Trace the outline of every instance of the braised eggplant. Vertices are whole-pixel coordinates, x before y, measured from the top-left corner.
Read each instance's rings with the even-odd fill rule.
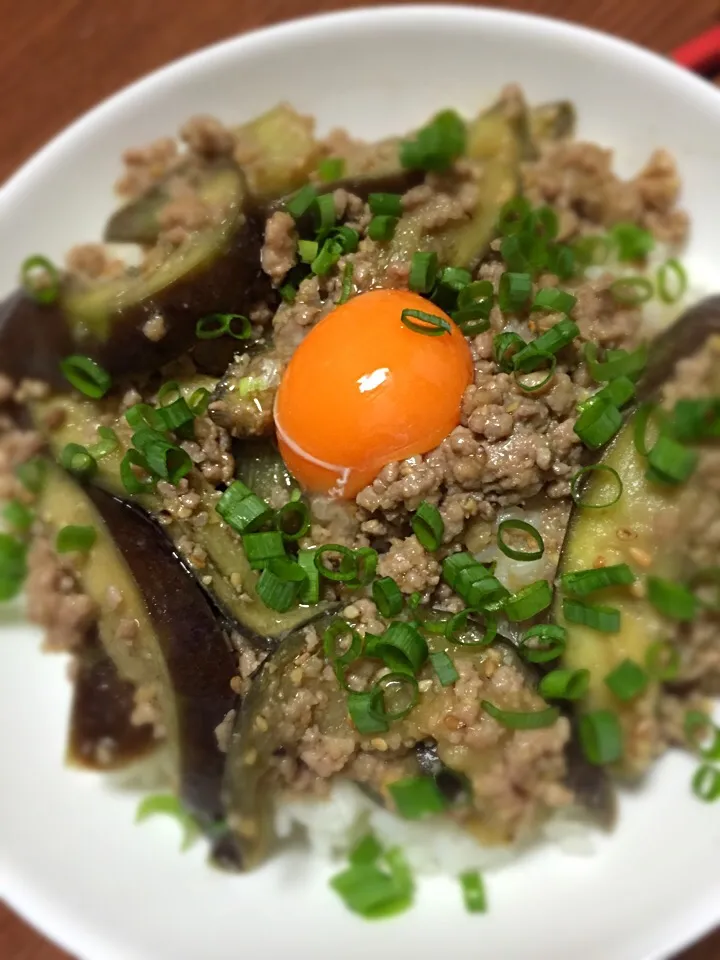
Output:
[[[92,526],[97,536],[90,555],[78,560],[78,576],[84,591],[95,601],[99,609],[98,632],[101,644],[121,679],[146,690],[155,697],[171,758],[175,785],[184,804],[202,823],[209,824],[222,816],[219,794],[224,758],[217,745],[215,730],[237,701],[230,684],[237,671],[236,657],[209,603],[156,528],[131,507],[94,488],[84,491],[60,469],[50,465],[38,506],[38,516],[51,536],[67,525]],[[108,589],[122,599],[118,605],[108,602]],[[129,634],[122,628],[129,623],[133,627]]]
[[[570,138],[574,135],[576,123],[576,111],[572,102],[563,100],[550,102],[530,108],[529,113],[529,129],[531,138],[536,149],[540,148],[544,142],[555,141]]]
[[[75,659],[73,666],[73,692],[66,757],[69,764],[99,771],[109,771],[126,767],[154,751],[158,744],[152,724],[133,723],[135,686],[121,677],[113,660],[102,645],[94,628]]]

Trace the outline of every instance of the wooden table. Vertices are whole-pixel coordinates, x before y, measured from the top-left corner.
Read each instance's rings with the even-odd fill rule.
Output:
[[[162,63],[217,40],[256,27],[311,12],[368,4],[373,0],[310,0],[264,0],[260,3],[215,0],[85,0],[0,0],[0,30],[3,39],[0,63],[0,182],[37,148],[69,122],[109,94]],[[493,5],[564,17],[623,36],[664,53],[708,27],[720,13],[719,0],[504,0]],[[71,960],[65,954],[48,944],[0,904],[0,956],[5,960]],[[720,931],[684,954],[679,960],[720,960]]]

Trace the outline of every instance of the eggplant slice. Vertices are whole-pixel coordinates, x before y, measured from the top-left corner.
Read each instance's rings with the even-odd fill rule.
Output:
[[[92,525],[97,538],[89,556],[79,561],[78,573],[83,590],[95,601],[100,611],[98,633],[103,649],[112,662],[119,677],[137,687],[144,686],[155,695],[172,761],[174,786],[186,807],[206,826],[221,818],[220,785],[224,764],[214,731],[237,702],[230,683],[238,670],[235,655],[211,607],[158,530],[132,508],[96,489],[83,490],[58,468],[51,466],[38,505],[38,515],[52,536],[67,524]],[[111,586],[123,597],[119,607],[110,609],[106,595]],[[135,621],[136,628],[129,640],[120,623]]]

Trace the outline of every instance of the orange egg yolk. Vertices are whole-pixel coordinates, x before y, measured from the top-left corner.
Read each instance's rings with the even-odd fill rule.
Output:
[[[356,495],[387,463],[426,452],[437,446],[459,423],[462,395],[474,376],[470,347],[458,327],[435,305],[411,291],[375,290],[358,296],[333,310],[315,326],[298,347],[285,371],[276,400],[275,417],[280,451],[289,469],[306,489],[348,499]],[[413,331],[400,319],[407,308],[447,319],[451,332],[433,336]]]

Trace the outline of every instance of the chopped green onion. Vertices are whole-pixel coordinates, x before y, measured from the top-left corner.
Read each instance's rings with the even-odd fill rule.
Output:
[[[366,919],[379,919],[393,916],[408,909],[412,903],[414,888],[411,876],[404,859],[398,849],[391,849],[385,855],[383,860],[388,869],[381,869],[379,864],[366,862],[354,864],[331,879],[330,885],[339,895],[348,909]]]
[[[372,215],[384,215],[399,218],[403,214],[401,194],[387,193],[370,193],[368,197],[368,202]]]
[[[338,544],[327,544],[315,549],[315,564],[321,575],[328,579],[341,582],[354,580],[357,576],[357,562],[355,552],[348,547]],[[326,555],[330,556],[334,554],[339,556],[339,562],[336,568],[327,565],[323,559]]]
[[[673,435],[677,440],[685,442],[696,442],[720,438],[720,397],[693,399],[681,399],[677,401],[674,409],[671,424],[671,430]]]
[[[116,433],[112,428],[104,426],[98,426],[97,430],[100,440],[88,448],[88,453],[96,460],[101,459],[117,450],[119,446],[118,438]]]
[[[501,256],[510,272],[524,273],[528,272],[530,265],[528,243],[526,239],[526,235],[511,234],[506,236],[501,242],[500,251]]]
[[[272,510],[266,502],[257,496],[244,484],[240,481],[236,480],[229,485],[222,495],[215,508],[217,512],[227,524],[240,534],[252,532],[269,520],[272,515]]]
[[[698,753],[703,759],[714,762],[720,761],[720,728],[714,725],[710,717],[699,711],[693,710],[686,713],[684,721],[684,733],[690,748]],[[704,742],[706,732],[710,735],[710,743],[705,747]]]
[[[247,317],[237,314],[230,314],[217,313],[203,316],[196,324],[195,334],[198,339],[215,339],[227,335],[239,340],[249,339],[252,335],[252,326],[250,321]]]
[[[339,306],[345,303],[350,299],[352,291],[352,284],[354,269],[353,263],[347,262],[343,268],[341,294],[337,302]]]
[[[187,402],[182,396],[171,403],[160,408],[156,412],[162,430],[169,432],[177,432],[187,425],[192,423],[195,416]]]
[[[453,662],[446,652],[441,651],[430,653],[429,659],[442,687],[450,686],[460,678]]]
[[[458,552],[447,556],[444,560],[442,566],[443,577],[448,584],[452,589],[456,588],[459,576],[462,571],[478,564],[474,556],[467,552]],[[490,575],[489,570],[486,575]]]
[[[145,403],[137,403],[130,407],[125,412],[125,418],[128,424],[134,429],[138,429],[142,427],[147,427],[151,429],[161,429],[161,424],[157,415],[157,411],[151,406]]]
[[[87,552],[91,549],[95,542],[97,537],[97,532],[93,526],[73,525],[67,525],[58,532],[56,540],[56,549],[58,553],[76,552]]]
[[[471,563],[458,572],[454,589],[465,601],[468,607],[482,609],[486,611],[500,609],[510,595],[508,590],[492,575],[490,569],[472,559]]]
[[[683,621],[691,621],[696,617],[699,607],[699,602],[692,592],[683,585],[652,576],[647,576],[647,597],[649,601],[662,615],[674,620]]]
[[[536,294],[531,308],[533,311],[542,310],[564,313],[568,314],[575,306],[577,302],[577,298],[571,294],[558,288],[542,288]]]
[[[611,252],[611,245],[607,237],[600,235],[590,235],[578,238],[573,245],[573,250],[578,262],[584,266],[599,265],[605,264]]]
[[[257,583],[256,590],[258,598],[269,608],[281,613],[286,612],[294,606],[297,601],[298,595],[305,580],[305,573],[299,564],[286,558],[275,558],[268,561]]]
[[[0,602],[5,602],[11,600],[20,592],[27,573],[27,548],[25,544],[8,533],[0,533]]]
[[[541,624],[530,627],[523,635],[520,646],[520,651],[526,661],[533,663],[542,663],[549,662],[560,657],[566,648],[567,640],[567,630],[562,626],[550,624]]]
[[[632,223],[624,222],[615,224],[609,231],[609,237],[614,246],[616,246],[618,259],[622,262],[630,262],[644,259],[654,248],[655,244],[654,238],[651,232]]]
[[[285,556],[285,549],[283,537],[280,532],[272,531],[271,532],[249,533],[244,534],[242,540],[247,559],[252,569],[262,569],[270,559]]]
[[[298,598],[300,603],[307,604],[313,604],[319,602],[319,595],[320,577],[319,572],[315,564],[315,549],[302,549],[298,552],[297,561],[306,575],[306,579],[301,586]]]
[[[580,700],[588,693],[590,682],[590,671],[586,669],[575,670],[567,669],[557,669],[546,674],[540,681],[538,691],[543,698],[548,699]]]
[[[526,342],[516,333],[511,331],[507,331],[496,335],[493,339],[493,356],[500,370],[507,372],[512,371],[514,357],[527,346]]]
[[[318,175],[321,180],[325,182],[331,182],[340,179],[344,174],[346,163],[345,159],[341,157],[327,157],[320,161],[318,168]]]
[[[318,242],[314,240],[300,239],[298,242],[298,254],[302,262],[310,264],[314,261],[318,254],[319,250],[319,246]]]
[[[373,834],[368,834],[361,838],[350,852],[348,858],[350,863],[355,866],[374,863],[379,859],[383,852],[382,847]]]
[[[299,500],[295,500],[287,503],[275,513],[275,523],[277,528],[286,540],[295,541],[300,539],[310,530],[310,512],[307,504]]]
[[[176,484],[189,473],[193,466],[192,460],[187,452],[175,444],[163,439],[154,439],[140,446],[134,441],[134,446],[140,450],[150,470],[153,474],[166,480],[172,484]],[[134,434],[133,442],[138,435]]]
[[[483,913],[487,912],[487,901],[483,881],[481,876],[477,870],[472,870],[461,873],[459,877],[465,907],[468,913]]]
[[[393,621],[383,634],[367,644],[366,656],[379,658],[391,669],[395,671],[409,671],[416,674],[428,659],[428,648],[427,643],[416,627],[409,623],[401,621]]]
[[[435,285],[438,271],[438,255],[434,252],[418,252],[412,254],[408,285],[410,290],[420,293],[429,293]]]
[[[447,320],[436,315],[413,309],[406,309],[401,312],[401,322],[407,327],[414,332],[428,336],[437,336],[451,332],[451,327]]]
[[[497,544],[502,553],[512,559],[522,561],[532,561],[540,559],[544,553],[544,543],[541,535],[533,525],[520,519],[510,518],[499,523],[497,534]],[[509,546],[504,539],[505,532],[511,530],[521,531],[532,539],[537,548],[523,551],[515,549]]]
[[[646,652],[645,661],[646,668],[651,677],[662,682],[670,681],[678,677],[681,661],[679,651],[669,641],[656,641],[649,646]]]
[[[613,586],[626,586],[635,582],[636,578],[630,567],[624,563],[589,569],[569,573],[561,576],[560,581],[564,590],[576,597],[582,598],[598,590]]]
[[[21,266],[20,273],[20,283],[25,293],[38,304],[47,305],[55,303],[58,299],[60,294],[61,282],[59,270],[49,259],[41,255],[33,255],[25,259]]]
[[[550,365],[548,371],[535,371],[525,372],[518,370],[514,370],[514,377],[516,382],[520,389],[527,393],[537,392],[543,388],[554,378],[557,366],[557,360],[555,355],[546,355],[546,359],[549,360]],[[540,379],[536,378],[541,372],[545,374]]]
[[[318,196],[314,208],[318,230],[319,234],[329,230],[335,225],[337,219],[337,215],[333,193],[327,193]]]
[[[695,451],[689,449],[662,433],[648,453],[648,462],[651,473],[651,478],[669,484],[678,484],[686,482],[695,470],[699,459],[699,454]]]
[[[490,328],[490,315],[494,302],[494,288],[489,280],[467,283],[460,291],[458,297],[458,310],[454,311],[452,315],[453,319],[466,336],[476,336]]]
[[[282,299],[285,303],[292,304],[296,300],[297,291],[292,283],[284,283],[279,289],[279,293]]]
[[[469,622],[469,618],[476,612],[471,609],[466,609],[454,615],[447,622],[445,633],[446,638],[452,643],[463,646],[474,646],[483,647],[492,644],[497,634],[497,623],[494,617],[488,614],[484,617],[485,628],[483,633],[474,622]]]
[[[310,184],[306,184],[286,203],[285,209],[296,221],[309,211],[315,204],[318,196],[316,188]]]
[[[598,361],[598,348],[595,342],[586,342],[583,347],[584,357],[593,378],[599,382],[611,381],[619,377],[637,378],[647,364],[648,354],[647,345],[643,343],[634,351],[621,350],[609,352],[611,359],[607,359],[603,362]]]
[[[340,244],[342,252],[346,254],[356,252],[359,246],[360,238],[360,233],[353,228],[343,225],[335,228],[330,232],[330,236]]]
[[[559,221],[558,216],[554,209],[548,206],[542,206],[531,212],[530,219],[536,232],[549,239],[555,239],[559,231]]]
[[[505,236],[518,233],[523,229],[532,210],[530,202],[524,196],[518,195],[506,201],[500,211],[497,228],[500,235]]]
[[[5,507],[3,511],[3,516],[7,524],[16,531],[20,533],[25,533],[30,529],[34,521],[34,514],[30,509],[18,500],[11,500]]]
[[[389,216],[375,216],[370,222],[367,228],[367,234],[369,238],[377,242],[387,242],[393,238],[398,222],[398,218]]]
[[[312,273],[318,276],[325,276],[335,266],[343,252],[342,244],[334,239],[328,238],[323,244],[317,256],[312,262],[311,267]]]
[[[629,702],[641,694],[647,689],[650,679],[646,671],[633,660],[626,658],[604,677],[604,682],[617,699],[623,702]]]
[[[375,576],[378,560],[378,552],[370,547],[359,548],[355,551],[356,573],[355,577],[346,583],[351,588],[366,586],[372,582]]]
[[[389,784],[388,789],[399,814],[406,819],[420,819],[426,816],[441,813],[447,808],[447,802],[433,779],[429,777],[408,777]]]
[[[626,405],[633,397],[635,393],[635,385],[631,379],[625,376],[621,376],[610,381],[600,390],[585,402],[589,404],[596,400],[601,400],[610,402],[619,409]]]
[[[25,489],[31,493],[36,494],[42,490],[45,480],[47,472],[47,464],[45,460],[39,457],[34,457],[18,465],[15,469],[15,475]]]
[[[369,692],[361,692],[349,691],[347,699],[348,712],[357,731],[362,735],[366,735],[388,731],[389,725],[382,711],[382,692],[374,688]]]
[[[89,357],[81,355],[73,355],[63,359],[60,363],[61,372],[67,381],[80,392],[93,399],[100,399],[106,395],[112,383],[110,375],[98,364]]]
[[[553,273],[561,280],[568,280],[576,275],[578,271],[574,251],[570,246],[562,244],[556,244],[550,248],[550,254],[547,266],[548,271]]]
[[[68,443],[62,450],[59,458],[61,466],[78,477],[86,479],[93,475],[97,469],[97,464],[94,458],[84,446],[74,443]]]
[[[403,601],[402,595],[395,581],[390,577],[384,577],[375,581],[372,586],[372,597],[381,615],[386,618],[390,618],[397,615],[402,611]]]
[[[500,308],[503,312],[519,312],[528,302],[532,293],[532,277],[527,273],[504,272],[500,278],[498,294],[498,301]]]
[[[594,630],[607,633],[616,633],[620,630],[621,614],[617,608],[597,605],[591,605],[578,600],[563,598],[563,613],[566,620],[570,623],[586,626]]]
[[[549,355],[556,353],[574,340],[579,334],[579,329],[575,322],[567,318],[553,325],[551,328],[529,343],[513,357],[513,367],[517,370],[532,370]]]
[[[464,288],[471,284],[472,277],[469,271],[463,268],[453,267],[445,267],[440,271],[438,281],[440,285],[446,287],[448,291],[452,291],[455,295],[459,295]]]
[[[549,581],[540,579],[523,588],[504,602],[503,611],[509,620],[517,622],[529,619],[550,606],[552,599],[552,588]]]
[[[481,700],[481,708],[499,723],[509,729],[518,730],[524,730],[539,729],[551,726],[556,722],[560,714],[558,708],[550,707],[532,712],[502,710],[487,700]]]
[[[389,723],[402,719],[409,714],[416,705],[419,698],[419,687],[416,678],[404,671],[398,671],[387,674],[380,678],[372,689],[380,695],[380,708],[383,718]],[[394,702],[400,704],[393,709],[388,706],[388,696],[392,697]]]
[[[120,476],[124,489],[131,494],[141,494],[149,491],[154,488],[156,481],[145,459],[138,450],[130,449],[125,454],[120,465]],[[138,468],[145,476],[140,476],[132,467]]]
[[[422,546],[427,550],[432,552],[438,549],[441,545],[444,533],[444,522],[438,509],[426,501],[423,501],[412,516],[411,525],[413,532]]]
[[[647,429],[651,418],[656,417],[660,419],[661,427],[664,422],[664,416],[663,412],[659,410],[658,405],[652,402],[646,401],[639,405],[634,415],[633,430],[633,436],[635,449],[643,456],[648,456],[651,448],[648,444],[647,437]]]
[[[611,711],[602,709],[586,713],[580,718],[578,730],[581,745],[585,755],[589,762],[595,765],[603,765],[616,762],[623,756],[624,749],[623,742],[623,732],[617,715]]]
[[[577,420],[574,427],[574,432],[589,449],[595,450],[605,445],[618,431],[622,425],[622,413],[611,403],[604,400],[599,400],[584,408]]]
[[[165,815],[174,818],[178,823],[183,833],[182,850],[184,851],[191,847],[200,832],[198,824],[188,811],[184,808],[178,797],[169,795],[152,795],[143,799],[139,805],[136,816],[136,822],[141,823],[154,815]]]
[[[410,595],[407,601],[408,607],[410,610],[415,611],[419,606],[422,598],[421,594],[417,590]]]
[[[619,304],[633,306],[645,303],[653,297],[653,285],[647,278],[640,276],[633,277],[622,277],[615,280],[610,286],[610,293]]]
[[[715,802],[720,798],[720,770],[707,764],[703,764],[696,772],[692,781],[692,786],[693,792],[696,797],[704,802],[710,803]]]
[[[438,114],[424,127],[419,130],[413,139],[404,141],[400,145],[400,161],[402,166],[409,169],[416,169],[442,172],[450,167],[455,160],[464,153],[466,147],[467,133],[465,124],[455,111],[445,110]]]
[[[363,639],[348,621],[336,617],[323,632],[323,652],[329,662],[335,665],[348,665],[360,657],[363,649]]]

